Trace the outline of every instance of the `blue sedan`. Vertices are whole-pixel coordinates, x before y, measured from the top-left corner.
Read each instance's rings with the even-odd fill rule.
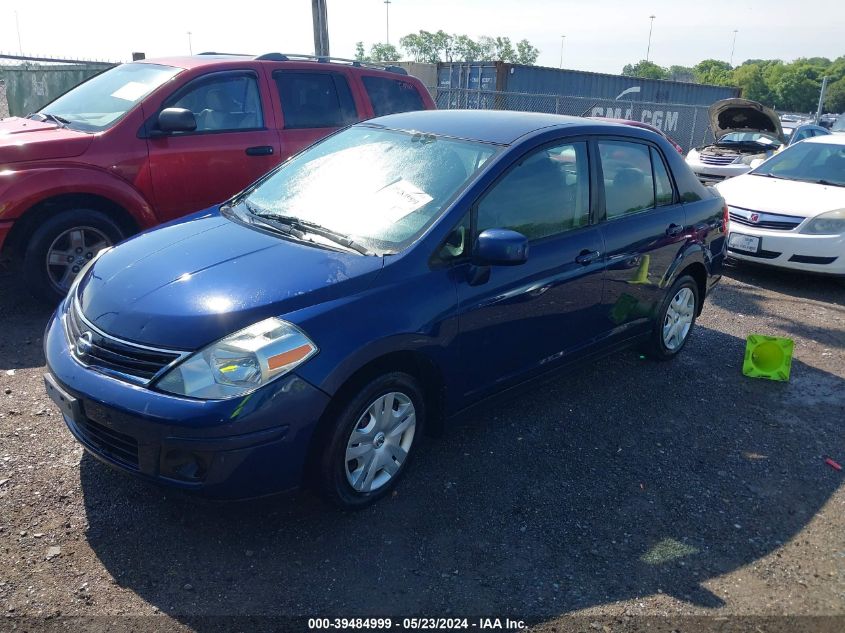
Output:
[[[90,453],[109,464],[155,482],[225,498],[265,495],[311,484],[343,508],[360,508],[387,493],[405,470],[425,429],[440,429],[460,411],[507,388],[572,365],[626,345],[642,344],[655,359],[670,359],[684,348],[708,292],[719,279],[725,252],[726,208],[720,196],[701,185],[667,140],[639,128],[563,116],[496,111],[429,111],[393,115],[354,125],[310,147],[222,205],[147,232],[99,254],[79,276],[47,327],[45,384],[72,434]]]

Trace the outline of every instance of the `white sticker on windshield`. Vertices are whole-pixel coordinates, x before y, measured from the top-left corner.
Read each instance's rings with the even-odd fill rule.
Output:
[[[422,207],[434,198],[409,181],[401,179],[377,191],[373,197],[373,207],[378,211],[374,215],[386,224],[393,223]]]
[[[136,101],[148,92],[148,85],[138,82],[129,82],[111,94],[111,96],[122,100],[131,101]]]

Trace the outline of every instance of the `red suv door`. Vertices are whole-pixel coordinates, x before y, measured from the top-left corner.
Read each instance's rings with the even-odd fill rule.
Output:
[[[197,124],[196,131],[156,134],[154,122],[150,127],[153,131],[148,140],[150,169],[157,214],[164,221],[222,202],[267,172],[279,162],[280,147],[267,87],[256,72],[249,69],[208,73],[190,81],[165,100],[159,110],[172,107],[185,108],[193,112]]]
[[[336,70],[309,69],[281,69],[273,71],[272,79],[280,104],[281,126],[281,155],[284,160],[338,129],[361,120],[346,73]]]

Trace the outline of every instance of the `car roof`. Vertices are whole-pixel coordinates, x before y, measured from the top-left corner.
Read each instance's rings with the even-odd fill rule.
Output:
[[[395,77],[399,75],[402,79],[418,80],[403,71],[391,66],[383,66],[378,64],[360,63],[353,60],[340,60],[336,58],[321,58],[305,55],[291,55],[285,59],[280,59],[285,55],[277,54],[270,54],[259,56],[244,54],[216,53],[203,53],[189,56],[176,56],[138,60],[131,63],[146,63],[170,66],[187,70],[206,67],[219,67],[223,69],[234,66],[242,66],[244,62],[255,63],[266,63],[290,65],[300,65],[298,69],[319,64],[321,68],[352,68],[370,73],[383,74]]]
[[[802,141],[804,143],[815,143],[828,144],[845,145],[845,135],[839,134],[827,134],[809,138]]]
[[[629,126],[571,116],[528,112],[500,110],[430,110],[409,112],[387,115],[364,122],[364,124],[376,124],[384,127],[498,144],[509,144],[526,135],[551,128],[576,128],[608,130],[607,129],[632,131],[636,129]]]

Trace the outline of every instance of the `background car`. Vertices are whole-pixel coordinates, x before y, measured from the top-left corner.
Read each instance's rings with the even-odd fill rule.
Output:
[[[683,155],[683,147],[678,143],[673,138],[657,127],[644,122],[626,119],[616,118],[594,117],[589,117],[598,120],[616,123],[634,126],[649,130],[658,134],[665,138],[679,153]]]
[[[660,136],[638,128],[563,116],[505,111],[464,110],[397,114],[357,124],[307,149],[225,204],[134,237],[101,255],[77,281],[49,324],[45,340],[49,391],[74,436],[96,457],[145,479],[217,496],[255,496],[311,483],[344,508],[362,507],[387,493],[402,473],[423,432],[478,401],[554,369],[590,366],[591,354],[642,343],[655,358],[667,360],[683,350],[706,296],[721,275],[727,217],[723,199],[699,183],[672,146]]]
[[[358,62],[331,63],[325,59],[271,53],[259,57],[211,54],[143,61],[117,66],[81,84],[28,117],[0,119],[0,250],[21,259],[29,290],[54,303],[65,294],[79,270],[99,250],[139,231],[226,199],[282,161],[335,130],[355,122],[396,112],[436,107],[423,84],[400,68],[375,66]]]
[[[830,128],[833,133],[838,134],[845,134],[845,114],[840,114]]]
[[[716,139],[714,144],[692,149],[687,155],[687,163],[703,183],[710,184],[748,172],[752,161],[770,157],[780,146],[786,142],[778,115],[772,110],[754,101],[734,98],[716,102],[709,109],[710,125]]]
[[[735,259],[766,265],[817,273],[845,276],[845,136],[828,135],[809,139],[789,147],[747,174],[718,184],[716,188],[728,203],[731,223],[727,252]]]

